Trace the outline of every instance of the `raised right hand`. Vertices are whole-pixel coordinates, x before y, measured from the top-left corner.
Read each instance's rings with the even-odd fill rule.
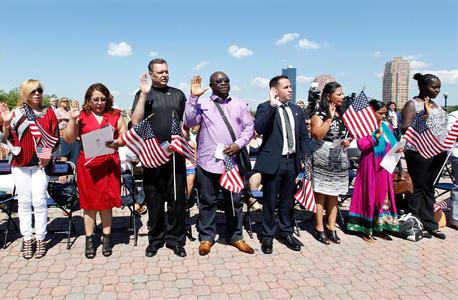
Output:
[[[329,103],[329,109],[328,114],[329,112],[329,117],[332,119],[334,116],[336,110],[336,106],[335,103]]]
[[[11,112],[6,104],[6,103],[1,102],[0,105],[0,116],[3,121],[3,122],[7,123],[11,122],[13,115],[13,113]]]
[[[70,117],[73,119],[77,119],[80,115],[80,108],[78,100],[72,100],[70,112]]]
[[[146,95],[147,94],[150,92],[151,88],[151,84],[148,79],[148,75],[147,73],[143,73],[140,78],[140,87],[141,93]]]
[[[269,91],[270,98],[270,102],[271,106],[276,107],[280,105],[281,105],[281,101],[280,103],[278,95],[276,88],[275,87],[271,87]]]
[[[201,84],[202,79],[201,78],[199,75],[195,75],[191,82],[191,95],[196,97],[200,97],[203,94],[208,90],[208,87],[204,89],[202,89]]]

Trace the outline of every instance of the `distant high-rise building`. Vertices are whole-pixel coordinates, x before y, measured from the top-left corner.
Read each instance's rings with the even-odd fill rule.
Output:
[[[383,83],[383,101],[386,103],[390,101],[393,101],[398,109],[402,108],[409,99],[409,85],[410,67],[410,63],[406,60],[401,57],[395,57],[390,61],[386,63],[384,72]]]
[[[289,79],[291,84],[292,90],[292,96],[291,101],[292,103],[296,103],[296,68],[290,65],[286,69],[282,69],[282,75],[286,75]]]

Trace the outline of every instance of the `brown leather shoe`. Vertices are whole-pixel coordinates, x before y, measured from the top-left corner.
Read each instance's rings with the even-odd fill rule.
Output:
[[[240,240],[232,243],[230,244],[235,247],[240,251],[245,253],[252,254],[254,253],[254,249],[247,244],[244,240]]]
[[[205,256],[206,255],[210,252],[211,248],[213,245],[214,244],[209,241],[201,241],[199,247],[199,253],[201,256]]]

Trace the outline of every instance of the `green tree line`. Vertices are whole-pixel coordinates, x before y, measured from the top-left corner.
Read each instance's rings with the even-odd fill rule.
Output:
[[[7,104],[10,109],[16,106],[17,102],[19,98],[19,88],[14,88],[9,91],[0,90],[0,102],[3,102]],[[45,107],[49,105],[49,98],[52,96],[56,97],[56,95],[50,95],[44,94],[43,97]]]

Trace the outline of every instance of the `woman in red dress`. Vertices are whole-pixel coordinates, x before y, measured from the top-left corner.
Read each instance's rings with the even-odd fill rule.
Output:
[[[93,258],[96,252],[94,246],[94,230],[97,211],[99,212],[103,229],[102,246],[102,254],[109,257],[112,253],[110,240],[112,223],[112,207],[121,207],[120,186],[120,160],[117,150],[112,154],[101,155],[94,158],[85,158],[84,148],[80,153],[77,164],[77,182],[79,193],[80,205],[84,210],[84,220],[86,240],[85,254],[87,258]],[[64,138],[67,143],[72,143],[77,137],[98,129],[108,126],[114,127],[114,140],[125,133],[126,127],[120,111],[112,108],[113,98],[108,89],[103,84],[97,83],[90,86],[86,92],[83,107],[80,112],[78,101],[72,101],[72,105],[69,122],[64,133]],[[105,141],[109,147],[114,148],[110,141]]]

